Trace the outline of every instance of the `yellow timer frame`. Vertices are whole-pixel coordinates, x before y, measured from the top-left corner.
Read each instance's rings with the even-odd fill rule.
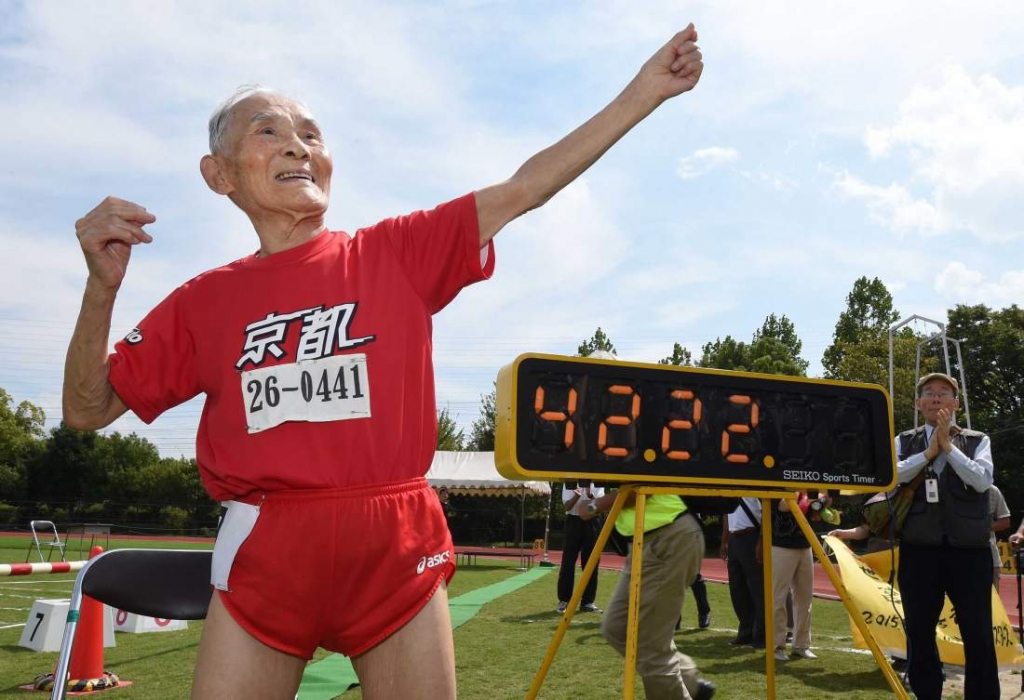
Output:
[[[495,463],[504,477],[548,480],[634,482],[726,487],[771,487],[793,489],[840,489],[847,492],[879,492],[894,487],[896,476],[891,399],[879,385],[731,371],[528,353],[501,369],[497,378]]]

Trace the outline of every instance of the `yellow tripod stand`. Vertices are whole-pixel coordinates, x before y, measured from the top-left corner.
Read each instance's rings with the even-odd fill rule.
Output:
[[[634,700],[637,648],[637,622],[639,614],[643,544],[643,526],[647,496],[660,494],[689,495],[708,495],[708,489],[631,484],[621,487],[593,550],[598,553],[604,549],[615,521],[630,496],[635,495],[635,527],[631,555],[631,585],[628,608],[628,619],[623,692],[623,700]],[[884,656],[851,599],[796,501],[797,493],[747,489],[724,489],[713,492],[717,496],[758,498],[762,500],[762,513],[770,512],[771,500],[785,500],[803,533],[857,627],[863,636],[895,696],[901,700],[910,700],[907,692]],[[598,557],[591,557],[588,561],[528,692],[525,700],[534,700],[538,694],[580,601],[587,583],[595,573]],[[764,583],[766,640],[772,640],[774,635],[771,547],[771,527],[761,527],[764,557]],[[771,644],[766,644],[766,666],[767,700],[775,700],[775,660]]]

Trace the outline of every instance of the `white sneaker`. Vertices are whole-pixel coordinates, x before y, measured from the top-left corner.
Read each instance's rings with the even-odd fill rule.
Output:
[[[794,658],[813,659],[817,659],[818,657],[815,653],[808,649],[792,649],[792,655]]]
[[[776,660],[781,661],[788,661],[789,657],[786,652],[784,647],[776,647],[774,651],[774,656]]]

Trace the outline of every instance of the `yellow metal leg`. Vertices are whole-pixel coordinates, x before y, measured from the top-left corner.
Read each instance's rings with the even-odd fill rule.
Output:
[[[624,678],[623,700],[633,700],[635,682],[639,617],[640,613],[640,599],[644,527],[646,495],[638,490],[636,497],[634,533],[632,547],[632,562],[628,610]]]
[[[762,498],[762,544],[764,571],[766,678],[768,700],[775,700],[774,617],[774,598],[771,550],[771,500],[786,500],[797,522],[851,617],[867,642],[880,669],[898,700],[909,700],[907,692],[879,648],[877,643],[854,606],[834,567],[828,559],[804,515],[796,504],[795,494],[743,489],[722,489],[714,491],[718,496]],[[676,487],[632,484],[620,490],[593,551],[601,552],[627,499],[636,494],[635,534],[633,543],[624,676],[623,700],[634,700],[643,545],[643,527],[646,496],[655,494],[704,495],[707,489],[691,489]],[[535,700],[581,599],[584,588],[596,570],[597,558],[591,556],[574,591],[569,607],[563,616],[525,699]]]
[[[796,505],[794,501],[787,499],[794,516],[816,556],[820,562],[847,610],[851,619],[858,628],[869,647],[879,667],[897,698],[901,700],[909,700],[909,695],[878,646],[876,641],[853,603],[834,568],[829,560],[805,516]]]
[[[767,700],[775,700],[775,667],[774,644],[774,596],[772,550],[772,500],[763,497],[762,503],[761,521],[763,574],[763,586],[764,596],[766,671]]]
[[[587,584],[596,572],[599,556],[591,556],[588,560],[574,591],[566,611],[563,615],[558,627],[532,683],[525,700],[535,700],[538,694],[580,601]],[[608,540],[616,519],[621,511],[628,494],[627,490],[620,490],[593,549],[594,554],[602,552]]]

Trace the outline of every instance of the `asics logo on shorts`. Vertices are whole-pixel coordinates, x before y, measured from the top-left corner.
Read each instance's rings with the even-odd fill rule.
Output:
[[[451,550],[445,550],[443,552],[429,556],[421,557],[417,565],[417,574],[421,574],[428,568],[432,568],[446,563],[450,560],[451,554]]]

